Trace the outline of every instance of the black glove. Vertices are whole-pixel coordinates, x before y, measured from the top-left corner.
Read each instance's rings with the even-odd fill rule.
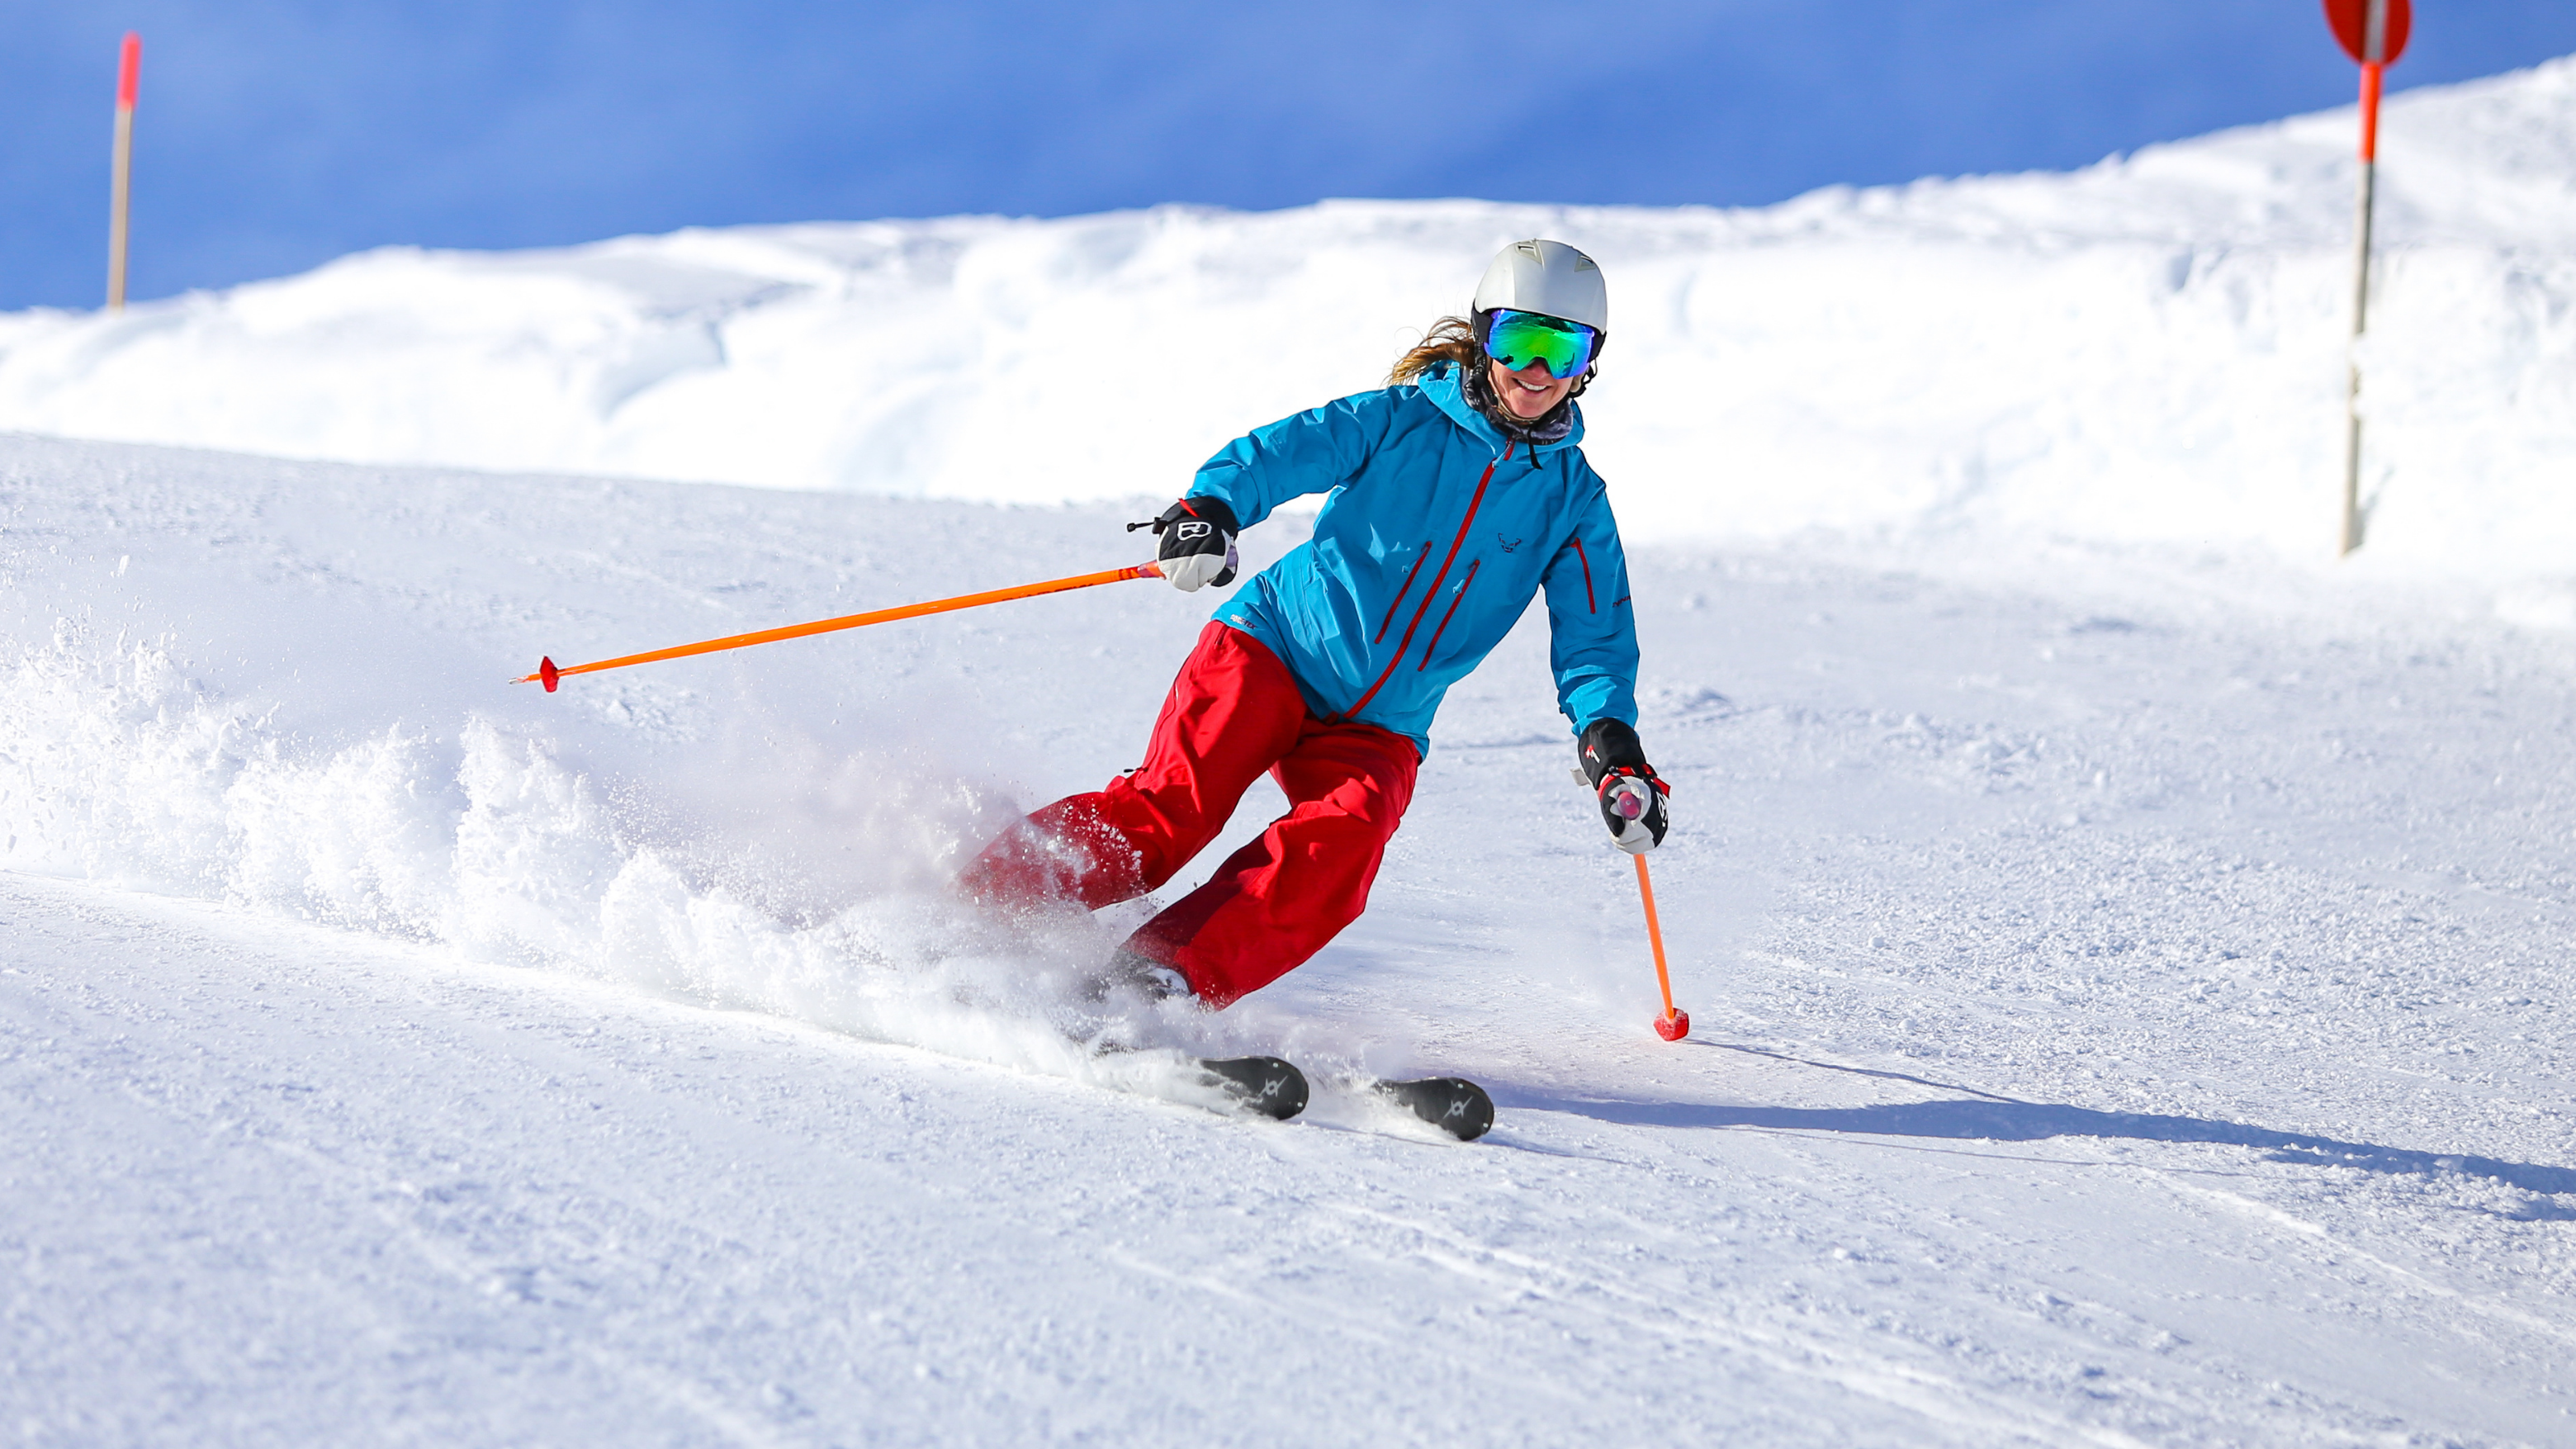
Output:
[[[1128,530],[1151,527],[1159,538],[1157,558],[1163,577],[1181,591],[1190,592],[1210,583],[1222,587],[1235,580],[1239,558],[1234,539],[1241,529],[1230,507],[1221,499],[1203,496],[1180,499],[1151,523],[1130,524]]]
[[[1606,717],[1585,728],[1578,743],[1582,773],[1595,790],[1603,817],[1619,849],[1641,855],[1661,844],[1669,826],[1666,801],[1670,789],[1645,759],[1639,738],[1631,725]]]

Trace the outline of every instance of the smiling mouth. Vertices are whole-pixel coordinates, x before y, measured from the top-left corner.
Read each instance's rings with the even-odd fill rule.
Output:
[[[1523,390],[1534,393],[1545,393],[1552,384],[1546,383],[1533,383],[1516,377],[1512,380]]]

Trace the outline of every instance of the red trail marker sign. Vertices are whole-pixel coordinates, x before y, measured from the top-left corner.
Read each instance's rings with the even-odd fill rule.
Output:
[[[2325,0],[2325,12],[2338,41],[2357,64],[2393,64],[2399,59],[2411,35],[2411,7],[2407,0],[2392,0],[2375,7],[2370,0]],[[2375,44],[2370,34],[2373,9],[2381,10],[2381,33]]]
[[[2358,412],[2360,381],[2358,343],[2366,331],[2378,123],[2384,66],[2397,62],[2411,34],[2411,0],[2324,0],[2325,15],[2339,43],[2361,67],[2359,175],[2356,203],[2353,350],[2348,369],[2345,477],[2340,553],[2347,556],[2362,544],[2365,519],[2360,500],[2361,423]]]

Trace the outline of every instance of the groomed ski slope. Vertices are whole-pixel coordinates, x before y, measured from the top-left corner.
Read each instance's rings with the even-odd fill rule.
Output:
[[[1008,812],[1125,768],[1207,606],[1148,582],[569,682],[554,696],[503,681],[531,667],[1128,562],[1151,502],[1035,507],[310,463],[0,436],[0,791],[0,1426],[25,1445],[248,1444],[2561,1444],[2576,1442],[2576,1161],[2563,1027],[2576,896],[2576,634],[2498,619],[2483,585],[2283,564],[2256,553],[1983,536],[1670,545],[1632,519],[1648,742],[1676,786],[1679,833],[1653,860],[1691,1039],[1661,1043],[1631,877],[1572,786],[1535,617],[1453,696],[1370,914],[1317,962],[1220,1018],[1131,1015],[1113,1031],[1144,1048],[1285,1050],[1324,1086],[1306,1120],[1272,1125],[1182,1103],[1153,1050],[1091,1058],[1066,1043],[1066,973],[1134,918],[996,933],[946,903],[939,882]],[[1335,1082],[1358,1071],[1460,1070],[1494,1087],[1501,1123],[1471,1147],[1372,1112]],[[1249,536],[1257,564],[1295,541],[1286,518]]]

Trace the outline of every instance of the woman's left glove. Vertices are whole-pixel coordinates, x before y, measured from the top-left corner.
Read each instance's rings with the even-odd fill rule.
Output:
[[[1189,593],[1209,584],[1226,586],[1235,580],[1239,559],[1235,539],[1241,528],[1229,506],[1221,499],[1206,496],[1180,499],[1150,524],[1160,540],[1157,556],[1164,577],[1178,589]]]
[[[1579,740],[1579,753],[1583,774],[1592,786],[1615,845],[1628,853],[1643,854],[1661,844],[1669,826],[1666,800],[1670,789],[1645,759],[1639,738],[1631,725],[1605,717],[1587,726]]]

